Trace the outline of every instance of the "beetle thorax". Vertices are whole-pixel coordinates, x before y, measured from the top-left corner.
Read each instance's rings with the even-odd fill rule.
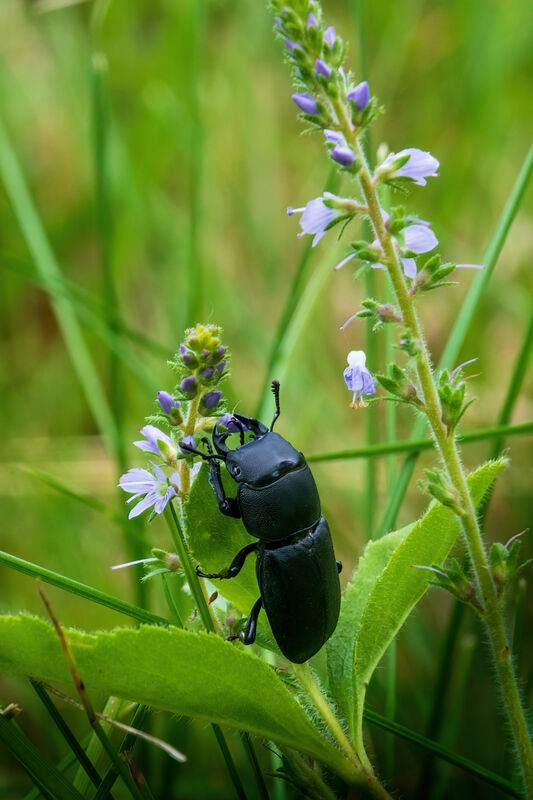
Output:
[[[306,464],[304,456],[285,439],[277,433],[270,431],[262,436],[252,440],[237,448],[228,452],[226,458],[226,466],[231,476],[238,482],[257,487],[267,486],[275,482],[288,473],[301,468]]]

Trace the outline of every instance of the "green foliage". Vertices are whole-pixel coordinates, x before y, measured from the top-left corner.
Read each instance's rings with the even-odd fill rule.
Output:
[[[459,523],[453,512],[437,503],[433,503],[418,522],[369,543],[351,580],[346,588],[338,626],[327,645],[331,692],[357,742],[361,746],[361,728],[365,694],[372,675],[379,661],[409,614],[428,588],[429,578],[425,571],[412,568],[417,565],[442,564],[453,546],[459,533]],[[478,505],[506,461],[499,460],[489,462],[474,472],[468,480],[473,501]]]
[[[208,480],[208,467],[204,464],[194,482],[186,505],[187,525],[189,532],[188,545],[192,558],[206,572],[218,572],[229,566],[236,553],[251,542],[241,520],[221,515]],[[257,580],[255,576],[255,559],[249,557],[237,578],[230,580],[213,581],[220,593],[229,600],[245,615],[249,613],[258,596]],[[235,493],[235,484],[223,469],[223,480],[230,495]]]
[[[117,629],[113,631],[88,633],[72,629],[64,630],[88,692],[100,691],[169,711],[239,728],[308,754],[345,776],[350,772],[346,760],[320,733],[313,725],[300,705],[273,670],[251,652],[235,646],[214,635],[192,633],[179,629],[142,626],[137,629]],[[0,617],[0,671],[7,674],[26,675],[47,682],[70,683],[70,674],[56,634],[49,624],[40,619],[26,615]]]

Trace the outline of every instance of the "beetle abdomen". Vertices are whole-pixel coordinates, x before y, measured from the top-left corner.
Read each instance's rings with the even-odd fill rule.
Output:
[[[294,543],[271,548],[267,545],[260,553],[257,564],[257,575],[265,609],[275,638],[283,654],[293,663],[301,663],[312,657],[323,645],[335,630],[340,610],[340,586],[338,570],[328,525],[322,516],[315,528]]]
[[[244,525],[250,534],[266,542],[286,539],[296,534],[307,530],[316,525],[321,516],[320,501],[314,478],[307,464],[299,469],[289,472],[268,486],[255,487],[242,483],[239,488],[238,501]]]

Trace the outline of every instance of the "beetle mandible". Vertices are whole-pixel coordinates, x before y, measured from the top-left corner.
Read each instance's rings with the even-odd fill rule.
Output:
[[[285,657],[294,663],[302,663],[312,657],[330,637],[337,624],[340,607],[340,584],[338,575],[343,566],[335,558],[329,527],[321,512],[320,500],[313,476],[304,456],[272,428],[280,414],[279,381],[272,381],[275,404],[275,412],[270,428],[254,418],[233,414],[232,421],[240,432],[241,444],[235,449],[229,449],[225,442],[231,432],[221,432],[216,422],[212,438],[216,453],[209,448],[209,455],[186,447],[209,462],[209,481],[222,514],[242,519],[247,532],[258,540],[247,545],[238,552],[228,568],[218,573],[205,573],[197,566],[198,577],[213,579],[233,578],[238,575],[250,553],[257,553],[256,571],[260,594],[241,633],[230,638],[238,638],[246,645],[255,642],[259,612],[264,607],[275,639]],[[236,497],[227,497],[221,478],[220,461],[224,462],[229,473],[238,485]],[[244,430],[250,432],[252,439],[244,441]]]

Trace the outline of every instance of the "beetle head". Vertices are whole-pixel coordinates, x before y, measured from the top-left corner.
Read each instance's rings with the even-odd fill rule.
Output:
[[[288,441],[278,434],[267,430],[264,434],[247,442],[234,450],[228,449],[224,457],[227,469],[235,481],[257,488],[265,487],[274,483],[290,472],[300,469],[306,464],[304,456],[291,445]]]

